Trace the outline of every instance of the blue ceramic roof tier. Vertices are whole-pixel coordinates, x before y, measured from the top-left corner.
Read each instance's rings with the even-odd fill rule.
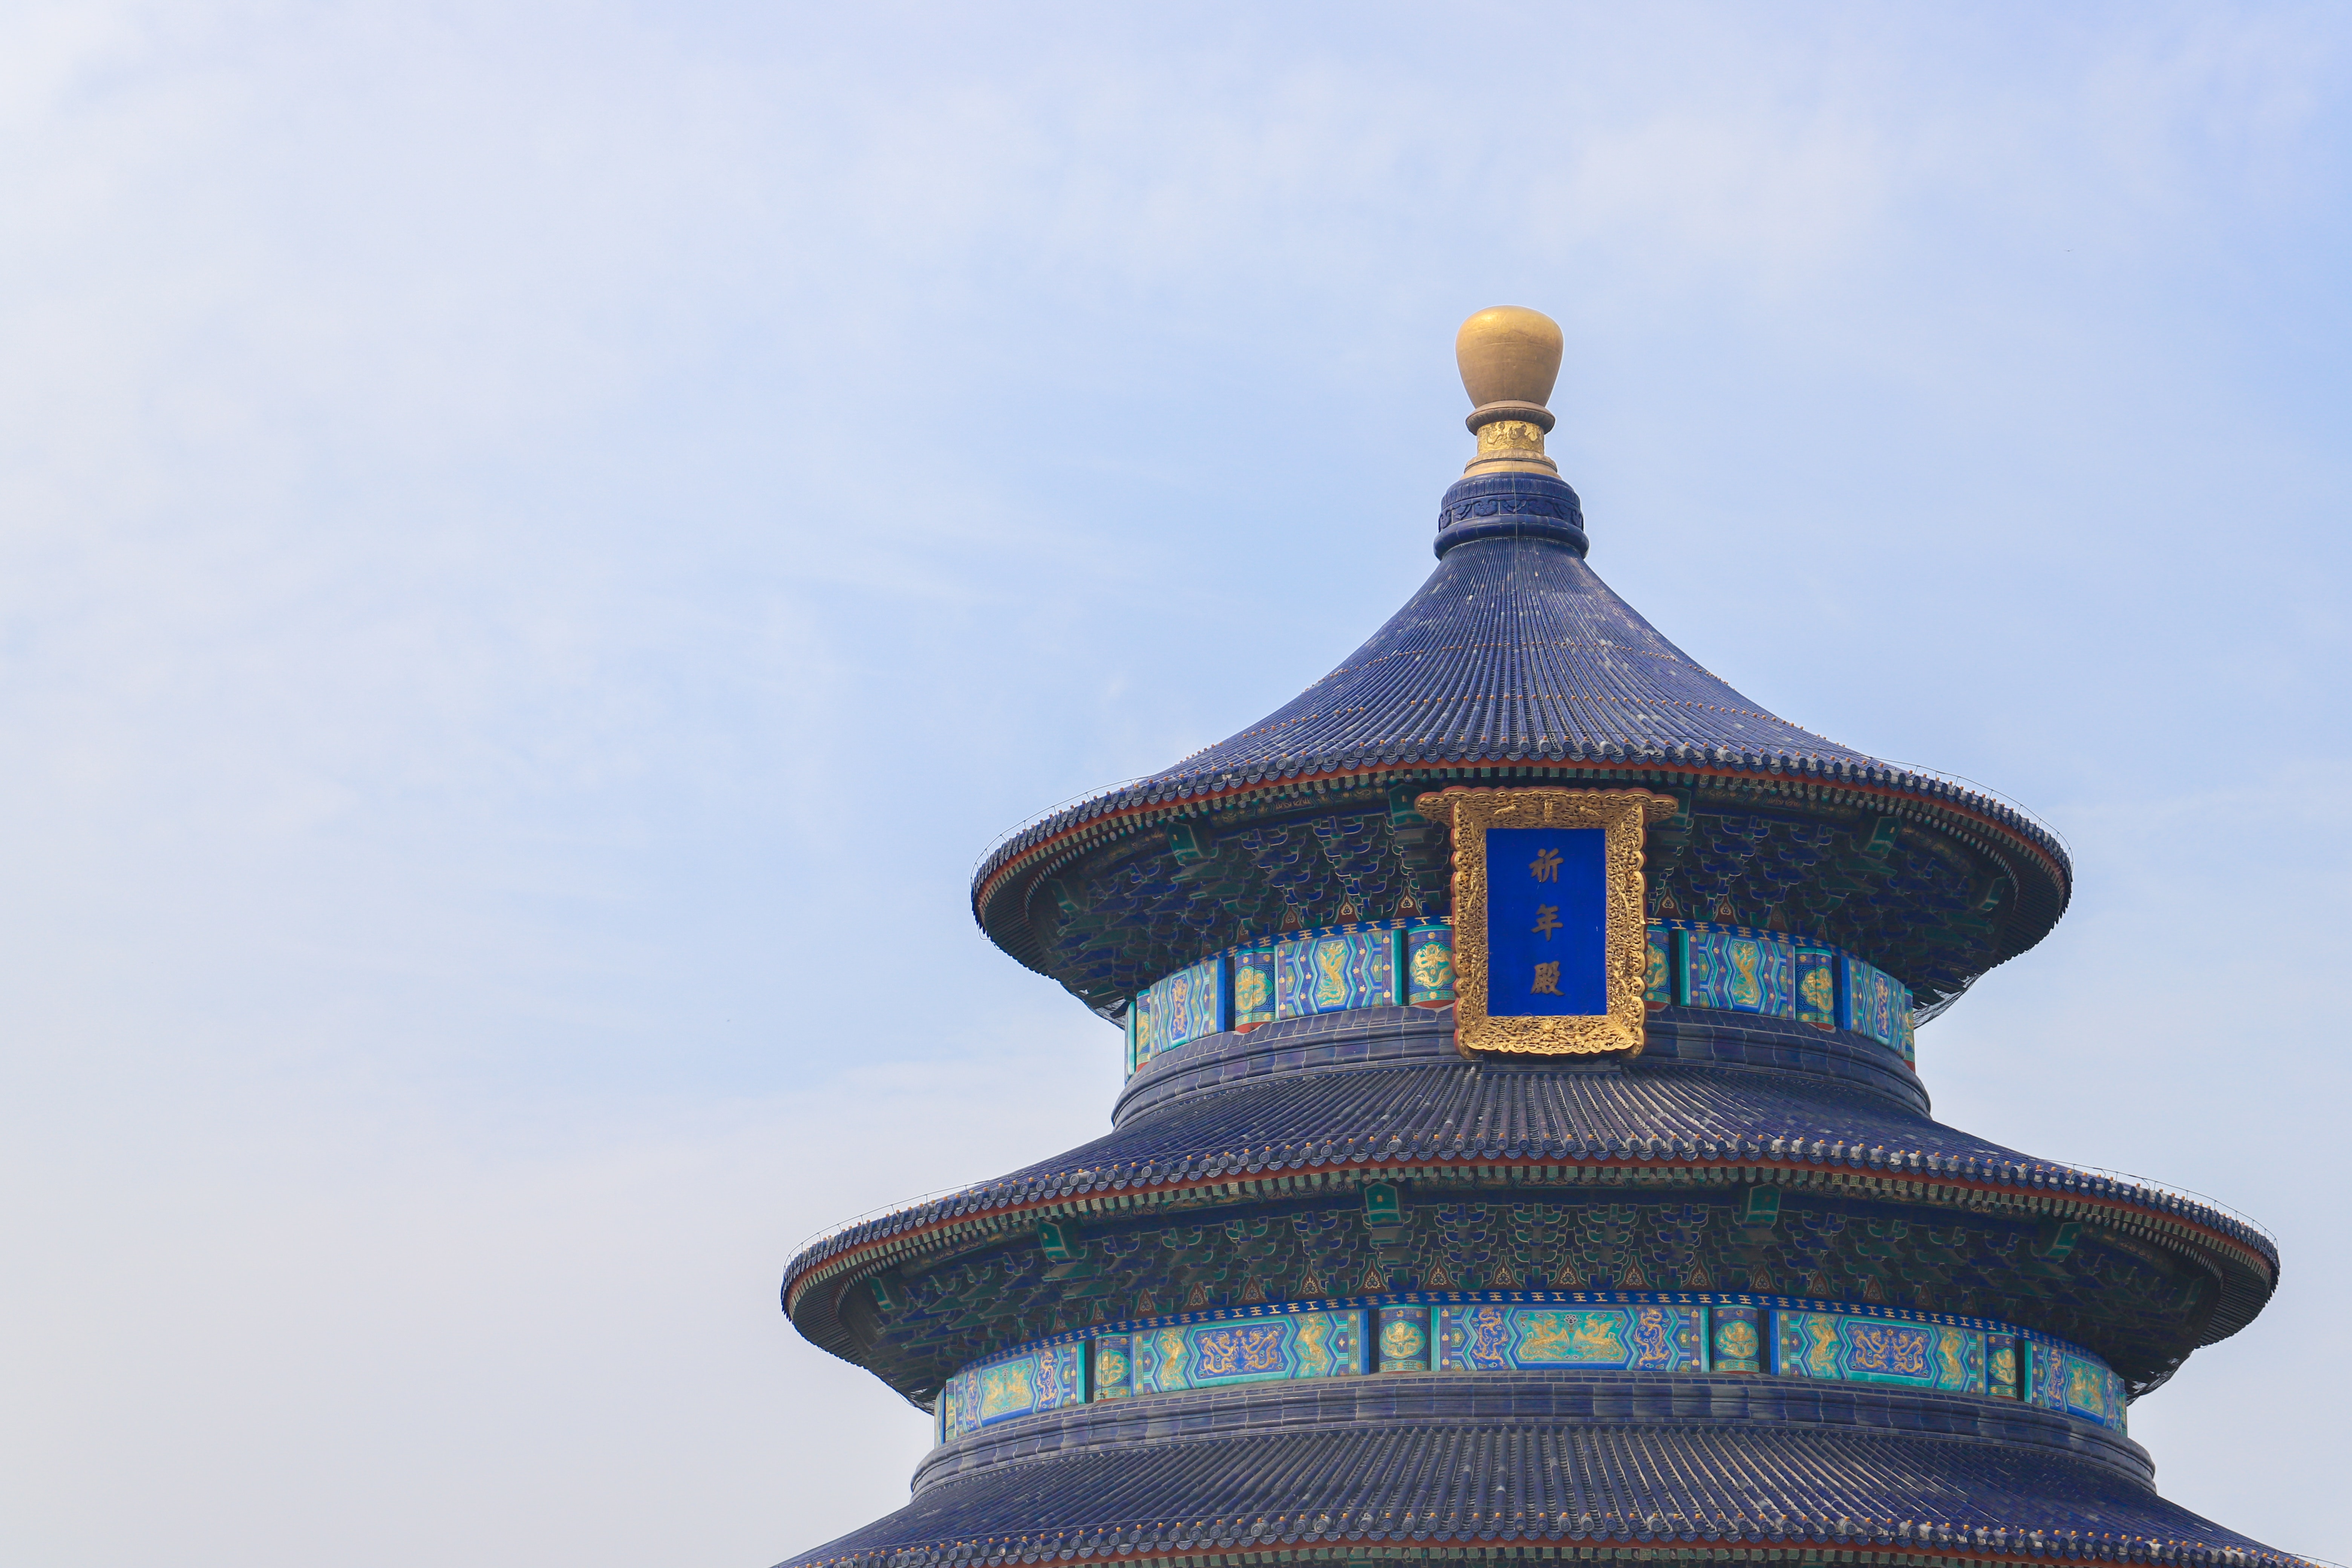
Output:
[[[1126,1028],[1126,1078],[1108,1134],[1009,1173],[835,1228],[796,1251],[781,1293],[795,1328],[931,1413],[935,1444],[904,1510],[791,1561],[793,1568],[897,1568],[1086,1560],[1177,1568],[1254,1561],[1757,1563],[2276,1565],[2295,1562],[2163,1500],[2126,1407],[2263,1310],[2280,1273],[2269,1235],[2208,1199],[2025,1154],[1937,1121],[1915,1063],[1919,1024],[2047,932],[2067,904],[2073,871],[2054,834],[1979,790],[1878,761],[1777,718],[1677,649],[1593,574],[1580,504],[1542,448],[1561,339],[1546,317],[1508,307],[1474,315],[1457,342],[1478,450],[1442,503],[1433,575],[1362,648],[1276,713],[1160,773],[1042,818],[983,858],[971,902],[991,938]],[[1462,1051],[1480,923],[1452,924],[1454,828],[1420,815],[1426,792],[1549,784],[1543,810],[1596,808],[1567,790],[1643,790],[1609,931],[1630,940],[1607,1000],[1628,1014],[1624,1046],[1570,1058]],[[2299,1345],[2263,1358],[2247,1391],[2293,1396]]]
[[[1083,1300],[1130,1302],[1151,1287],[1167,1256],[1158,1238],[1196,1227],[1204,1194],[1303,1212],[1354,1211],[1362,1184],[1400,1174],[1463,1184],[1455,1201],[1474,1206],[1570,1197],[1605,1186],[1727,1195],[1756,1182],[1787,1186],[1784,1206],[1843,1213],[1892,1201],[1929,1218],[1889,1237],[1857,1224],[1814,1254],[1794,1235],[1761,1245],[1718,1226],[1680,1265],[1724,1281],[1742,1268],[1800,1283],[1823,1273],[1857,1299],[1918,1300],[1918,1282],[1934,1280],[1927,1304],[1982,1310],[2091,1347],[2138,1390],[2165,1380],[2196,1347],[2231,1335],[2260,1311],[2276,1286],[2275,1244],[2244,1221],[2181,1195],[2025,1155],[1931,1121],[1916,1078],[1884,1068],[1885,1052],[1809,1027],[1757,1020],[1737,1028],[1678,1009],[1655,1014],[1643,1057],[1579,1070],[1461,1060],[1445,1015],[1400,1008],[1269,1026],[1225,1040],[1222,1058],[1178,1061],[1130,1086],[1115,1131],[1045,1163],[849,1227],[803,1248],[787,1268],[785,1301],[802,1332],[917,1397],[929,1397],[947,1373],[1031,1337],[1066,1313],[1066,1286],[1036,1254],[997,1256],[990,1243],[1029,1238],[1045,1219],[1083,1221],[1090,1234],[1141,1239]],[[835,1303],[867,1306],[852,1284],[954,1247],[989,1247],[984,1284],[936,1268],[898,1289],[901,1307],[853,1331]],[[1458,1279],[1476,1279],[1481,1262],[1436,1231],[1433,1209],[1423,1246]],[[2036,1256],[2042,1230],[2071,1218],[2093,1231],[2062,1258]],[[1318,1254],[1326,1279],[1359,1278],[1370,1252],[1342,1246]],[[1213,1273],[1236,1251],[1210,1231],[1192,1246],[1198,1269]],[[1266,1275],[1311,1274],[1307,1260],[1266,1257]],[[2189,1276],[2213,1281],[2193,1303],[2180,1295]]]
[[[2062,1421],[2015,1409],[1995,1423],[1972,1401],[1852,1389],[1788,1391],[1725,1376],[1678,1388],[1664,1378],[1624,1373],[1566,1379],[1522,1377],[1459,1407],[1434,1390],[1386,1380],[1194,1394],[1178,1434],[1142,1405],[1038,1418],[1018,1436],[982,1435],[933,1455],[905,1509],[790,1561],[782,1568],[935,1568],[1069,1561],[1348,1562],[1384,1548],[1444,1562],[1591,1560],[1683,1562],[1766,1552],[1854,1553],[1843,1561],[1922,1565],[2043,1561],[2288,1568],[2297,1562],[2165,1500],[2153,1490],[2146,1452],[2127,1438],[2088,1436]]]
[[[1579,498],[1556,474],[1506,471],[1465,477],[1441,503],[1437,568],[1415,596],[1356,653],[1280,710],[1169,769],[1050,815],[997,847],[975,873],[974,911],[993,941],[1112,1016],[1131,993],[1211,950],[1261,933],[1450,907],[1440,840],[1408,805],[1420,791],[1476,782],[1637,784],[1676,793],[1684,810],[1650,845],[1652,894],[1664,911],[1812,931],[1896,975],[1930,1004],[1956,996],[1983,971],[2036,943],[2064,910],[2072,868],[2057,837],[2021,811],[1962,785],[1884,763],[1773,716],[1669,642],[1591,569]]]

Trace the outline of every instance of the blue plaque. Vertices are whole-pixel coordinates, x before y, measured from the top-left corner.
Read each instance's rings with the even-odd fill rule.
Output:
[[[1423,816],[1447,824],[1454,840],[1453,970],[1457,1047],[1467,1056],[1641,1052],[1644,1042],[1649,958],[1643,911],[1643,842],[1647,819],[1671,813],[1675,799],[1644,791],[1549,787],[1479,789],[1458,786],[1416,797]]]
[[[1605,829],[1595,827],[1486,828],[1488,984],[1487,1012],[1490,1016],[1559,1016],[1604,1015],[1609,1011],[1607,979]]]

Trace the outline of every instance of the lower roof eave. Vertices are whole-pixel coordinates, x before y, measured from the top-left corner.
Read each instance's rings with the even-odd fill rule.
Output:
[[[2275,1287],[2277,1261],[2212,1225],[2120,1199],[2016,1181],[1864,1164],[1851,1168],[1814,1164],[1800,1157],[1601,1157],[1568,1162],[1538,1156],[1454,1156],[1433,1152],[1316,1163],[1315,1174],[1366,1181],[1436,1178],[1466,1173],[1574,1170],[1601,1173],[1738,1173],[1750,1181],[1793,1175],[1840,1183],[1868,1183],[1908,1200],[1961,1207],[1987,1200],[2031,1204],[2060,1218],[2103,1218],[2137,1229],[2152,1224],[2213,1248]],[[789,1265],[782,1295],[787,1315],[797,1319],[809,1289],[830,1280],[857,1278],[953,1239],[1024,1229],[1039,1221],[1098,1212],[1108,1205],[1126,1209],[1206,1190],[1233,1188],[1235,1194],[1279,1195],[1288,1172],[1278,1162],[1161,1180],[1106,1181],[1098,1192],[1092,1184],[944,1215],[885,1233],[840,1250],[806,1249]]]
[[[2162,1564],[2164,1568],[2334,1568],[2329,1564],[2268,1549],[2183,1550],[2175,1543],[2123,1538],[2084,1543],[2075,1554],[2019,1547],[1859,1543],[1852,1535],[1665,1538],[1631,1532],[1612,1537],[1559,1531],[1528,1534],[1507,1530],[1459,1535],[1449,1532],[1358,1532],[1340,1536],[1159,1542],[1141,1548],[1076,1548],[1022,1541],[957,1543],[942,1548],[790,1559],[776,1568],[957,1568],[1078,1561],[1150,1568],[1191,1568],[1276,1563],[1359,1564],[1370,1561],[1554,1563],[1611,1561],[1629,1565],[1714,1563],[1882,1565],[1885,1568],[2101,1568],[2118,1563]]]
[[[2193,1568],[2294,1568],[2308,1561],[2258,1543],[2167,1501],[2141,1480],[2086,1457],[2010,1444],[1876,1433],[1696,1426],[1643,1429],[1620,1425],[1397,1428],[1370,1422],[1349,1430],[1276,1433],[1244,1439],[1137,1443],[994,1467],[923,1488],[897,1513],[780,1564],[782,1568],[962,1568],[966,1565],[1080,1561],[1161,1564],[1359,1559],[1707,1561],[1904,1564],[2149,1563]]]

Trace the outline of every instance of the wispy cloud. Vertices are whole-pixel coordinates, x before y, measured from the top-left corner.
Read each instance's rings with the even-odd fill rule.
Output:
[[[962,878],[991,835],[1044,805],[1238,731],[1342,658],[1421,579],[1433,500],[1465,456],[1449,334],[1471,308],[1512,299],[1569,325],[1557,450],[1586,498],[1601,571],[1691,652],[1760,699],[1839,740],[1979,774],[2061,819],[2083,854],[2082,900],[2046,949],[1994,975],[1922,1042],[1948,1115],[2020,1145],[2224,1185],[2302,1246],[2274,1312],[2135,1412],[2176,1495],[2281,1544],[2347,1556],[2311,1486],[2331,1373],[2246,1436],[2224,1360],[2276,1347],[2347,1283],[2294,1151],[2327,1146],[2343,1070],[2313,1009],[2337,976],[2326,895],[2347,868],[2326,814],[2345,753],[2345,21],[2330,7],[1359,7],[1331,11],[97,4],[16,7],[0,26],[0,1002],[17,1344],[11,1555],[51,1563],[558,1562],[784,1552],[894,1505],[919,1438],[887,1393],[793,1339],[770,1297],[791,1241],[839,1213],[1041,1156],[1099,1130],[1113,1077],[1109,1032],[970,931]]]

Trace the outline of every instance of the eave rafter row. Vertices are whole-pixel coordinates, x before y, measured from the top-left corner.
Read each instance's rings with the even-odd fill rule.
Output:
[[[891,1219],[868,1222],[884,1232],[854,1241],[840,1237],[803,1253],[788,1273],[783,1296],[786,1312],[794,1314],[810,1288],[850,1274],[869,1272],[940,1247],[1006,1237],[1048,1220],[1139,1208],[1194,1195],[1236,1201],[1274,1198],[1376,1180],[1479,1180],[1510,1184],[1538,1173],[1541,1184],[1591,1184],[1748,1181],[1824,1188],[1836,1193],[1961,1209],[2004,1208],[2053,1220],[2096,1220],[2130,1236],[2214,1252],[2274,1287],[2278,1264],[2274,1253],[2232,1235],[2217,1214],[2210,1223],[2119,1196],[2068,1191],[2051,1181],[2058,1173],[2031,1173],[2042,1180],[2005,1181],[1937,1173],[1892,1174],[1788,1160],[1603,1161],[1565,1165],[1541,1161],[1485,1160],[1466,1163],[1365,1158],[1339,1169],[1283,1171],[1305,1159],[1269,1152],[1200,1176],[1139,1181],[1127,1172],[1079,1173],[1050,1193],[988,1205],[983,1193],[969,1196],[984,1205],[890,1231]]]
[[[1895,786],[1828,782],[1778,769],[1707,768],[1684,765],[1662,756],[1651,766],[1584,767],[1507,762],[1451,763],[1403,768],[1342,768],[1177,795],[1172,798],[1155,795],[1055,828],[1041,823],[1045,837],[1024,845],[1020,835],[988,858],[974,888],[972,902],[978,919],[1008,879],[1029,871],[1051,872],[1084,851],[1141,829],[1206,814],[1276,803],[1330,790],[1376,786],[1385,783],[1475,774],[1570,779],[1579,782],[1636,784],[1670,774],[1714,783],[1762,784],[1835,805],[1874,804],[1914,808],[1937,826],[1959,832],[1975,848],[2024,851],[2061,886],[2071,885],[2071,866],[2040,839],[1974,805]]]
[[[1860,953],[1929,998],[1958,995],[1979,973],[2031,944],[2057,919],[2069,894],[2071,869],[2053,846],[1971,797],[1839,784],[1772,773],[1662,763],[1654,767],[1578,767],[1519,763],[1442,767],[1357,767],[1174,798],[1155,796],[1072,822],[1015,853],[991,856],[973,889],[974,915],[994,941],[1028,967],[1052,975],[1097,1009],[1116,1012],[1129,993],[1210,949],[1276,923],[1328,924],[1360,918],[1348,875],[1271,878],[1230,850],[1221,858],[1190,837],[1173,855],[1150,846],[1151,836],[1191,826],[1203,847],[1232,837],[1236,846],[1299,813],[1328,809],[1340,814],[1312,825],[1322,838],[1333,823],[1371,821],[1383,795],[1465,784],[1553,783],[1575,787],[1642,787],[1703,799],[1670,827],[1653,830],[1654,890],[1686,903],[1722,899],[1733,890],[1704,847],[1727,833],[1744,846],[1733,874],[1749,924],[1789,922]],[[1381,888],[1375,914],[1410,890],[1426,910],[1448,906],[1443,846],[1384,816],[1369,846],[1375,858],[1353,868]],[[1927,847],[1861,842],[1874,819],[1927,832]]]

